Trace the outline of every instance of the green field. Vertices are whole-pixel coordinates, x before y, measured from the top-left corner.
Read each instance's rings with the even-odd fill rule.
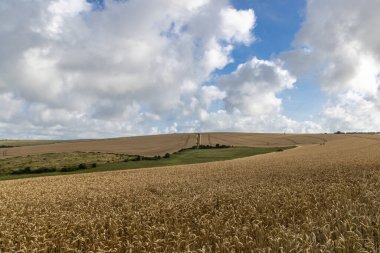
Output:
[[[11,158],[0,160],[0,180],[6,180],[31,177],[60,175],[117,170],[146,168],[199,163],[228,160],[273,152],[282,151],[293,147],[275,147],[267,148],[245,147],[232,147],[230,148],[194,149],[189,149],[171,154],[169,158],[163,158],[156,160],[145,160],[135,161],[137,156],[129,156],[124,154],[102,153],[90,153],[78,152],[59,154],[49,154]],[[57,171],[46,173],[26,173],[18,175],[13,175],[12,171],[20,170],[29,166],[32,171],[39,168],[57,168]],[[87,169],[79,169],[67,172],[61,172],[60,169],[67,166],[75,166],[79,164],[88,164]],[[96,168],[90,165],[96,163]]]

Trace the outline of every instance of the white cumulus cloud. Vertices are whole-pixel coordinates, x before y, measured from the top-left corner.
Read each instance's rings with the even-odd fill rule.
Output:
[[[227,131],[242,131],[265,132],[285,132],[289,133],[300,132],[319,132],[322,130],[319,124],[312,122],[297,122],[285,116],[282,109],[282,99],[278,96],[283,91],[292,88],[296,80],[283,66],[282,62],[278,60],[274,61],[262,60],[254,58],[249,61],[238,66],[237,70],[227,75],[220,77],[216,82],[217,87],[211,86],[206,94],[209,98],[223,101],[223,105],[218,111],[209,112],[205,110],[201,111],[199,119],[202,130]]]
[[[184,1],[165,0],[157,1],[140,0],[120,1],[105,0],[105,10],[94,11],[91,5],[84,0],[45,0],[27,1],[15,0],[0,3],[0,36],[2,40],[0,51],[0,95],[7,106],[2,109],[6,111],[1,118],[2,129],[0,134],[5,138],[42,136],[59,138],[66,137],[125,135],[180,129],[184,121],[195,122],[202,110],[206,111],[214,99],[223,99],[223,91],[203,85],[216,69],[221,69],[232,60],[231,53],[236,44],[250,44],[255,18],[253,10],[234,10],[228,1],[214,1],[210,0]],[[190,124],[181,129],[198,127]],[[193,109],[188,108],[192,102]],[[210,97],[205,98],[206,92]]]
[[[379,79],[380,73],[380,38],[375,29],[380,23],[380,17],[377,13],[380,9],[380,2],[368,0],[363,1],[347,0],[338,0],[334,1],[324,0],[315,1],[309,0],[307,6],[306,19],[294,42],[294,50],[285,54],[284,58],[298,75],[313,75],[329,99],[320,115],[324,129],[334,131],[338,130],[349,131],[380,131],[380,83]]]
[[[253,30],[257,21],[253,10],[237,10],[226,0],[199,0],[193,1],[161,0],[157,1],[139,0],[119,1],[105,0],[105,10],[95,10],[84,0],[38,0],[32,1],[14,0],[0,2],[0,97],[5,105],[1,108],[0,125],[0,137],[5,138],[82,138],[183,131],[210,130],[283,131],[307,131],[315,126],[304,128],[305,124],[295,122],[282,115],[279,93],[292,87],[295,80],[284,68],[279,61],[263,61],[255,58],[239,67],[233,74],[219,78],[214,76],[214,72],[233,62],[232,52],[238,46],[247,46],[254,42]]]

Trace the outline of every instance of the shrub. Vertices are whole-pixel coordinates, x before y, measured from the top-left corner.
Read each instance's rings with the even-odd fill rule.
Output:
[[[167,153],[162,157],[165,158],[170,158],[170,154],[168,153]]]
[[[36,174],[43,173],[48,173],[55,172],[56,170],[56,168],[54,167],[49,168],[43,167],[42,168],[38,168],[34,170],[33,170],[30,172]]]
[[[62,168],[61,167],[60,172],[69,172],[78,170],[78,168],[73,166],[66,166]]]
[[[88,168],[86,164],[82,163],[77,166],[66,166],[60,169],[60,172],[70,172],[79,170],[83,170]],[[94,168],[98,165],[95,163],[94,163],[90,165],[92,166],[90,167]]]
[[[43,167],[32,170],[30,167],[26,167],[22,169],[21,169],[11,172],[11,174],[34,174],[49,173],[57,171],[55,167],[49,168]]]
[[[217,145],[214,146],[210,145],[205,145],[193,146],[189,149],[214,149],[229,148],[234,147],[230,145],[215,144]]]
[[[12,148],[15,146],[4,145],[0,145],[0,148]]]
[[[157,156],[157,155],[153,157],[148,157],[142,156],[142,160],[157,160],[161,159],[161,156]]]
[[[78,169],[81,170],[87,169],[87,165],[82,163],[78,165]]]
[[[31,168],[29,167],[25,167],[25,168],[17,170],[11,172],[11,174],[27,174],[31,173]]]

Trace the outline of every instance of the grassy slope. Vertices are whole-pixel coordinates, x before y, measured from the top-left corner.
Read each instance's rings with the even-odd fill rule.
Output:
[[[130,161],[126,162],[117,162],[101,164],[94,168],[69,172],[58,172],[38,174],[7,175],[0,176],[0,180],[7,180],[32,177],[47,176],[71,174],[96,172],[113,170],[130,169],[146,168],[168,166],[186,164],[191,164],[218,161],[228,160],[261,154],[279,151],[280,148],[263,148],[241,147],[232,147],[234,148],[216,149],[187,150],[173,154],[169,158],[157,160]],[[281,148],[280,150],[289,149],[287,148]],[[80,159],[77,163],[81,163]]]

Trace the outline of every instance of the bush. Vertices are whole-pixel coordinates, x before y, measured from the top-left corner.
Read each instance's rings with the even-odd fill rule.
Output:
[[[170,158],[170,154],[168,153],[167,153],[162,157],[165,158]]]
[[[30,167],[26,167],[22,169],[21,169],[11,172],[11,174],[36,174],[47,173],[56,172],[56,168],[55,167],[49,168],[43,167],[32,170]]]
[[[206,145],[192,146],[191,149],[219,149],[230,148],[233,146],[229,145],[216,144],[215,146],[210,145]]]
[[[70,172],[79,170],[83,170],[88,168],[86,164],[82,163],[77,166],[66,166],[60,169],[60,172]],[[94,163],[90,166],[93,168],[95,168],[97,165],[98,164]]]
[[[133,161],[139,161],[143,160],[143,157],[139,155],[138,155],[134,158],[130,160]]]
[[[10,174],[30,174],[31,172],[31,168],[29,167],[25,167],[25,168],[10,172],[12,173]]]
[[[161,156],[157,156],[157,155],[153,157],[148,157],[142,156],[142,160],[157,160],[161,159]]]
[[[81,170],[87,169],[87,165],[82,163],[78,165],[78,169]]]
[[[78,170],[78,168],[73,166],[66,166],[62,168],[61,167],[60,172],[69,172]]]
[[[25,173],[30,173],[31,172],[31,168],[30,167],[26,167],[22,170],[19,170]]]
[[[42,167],[43,168],[38,168],[34,170],[32,170],[32,173],[38,174],[41,173],[48,173],[55,172],[56,170],[56,168],[54,167],[50,168]]]
[[[15,146],[4,145],[0,145],[0,148],[12,148]]]

